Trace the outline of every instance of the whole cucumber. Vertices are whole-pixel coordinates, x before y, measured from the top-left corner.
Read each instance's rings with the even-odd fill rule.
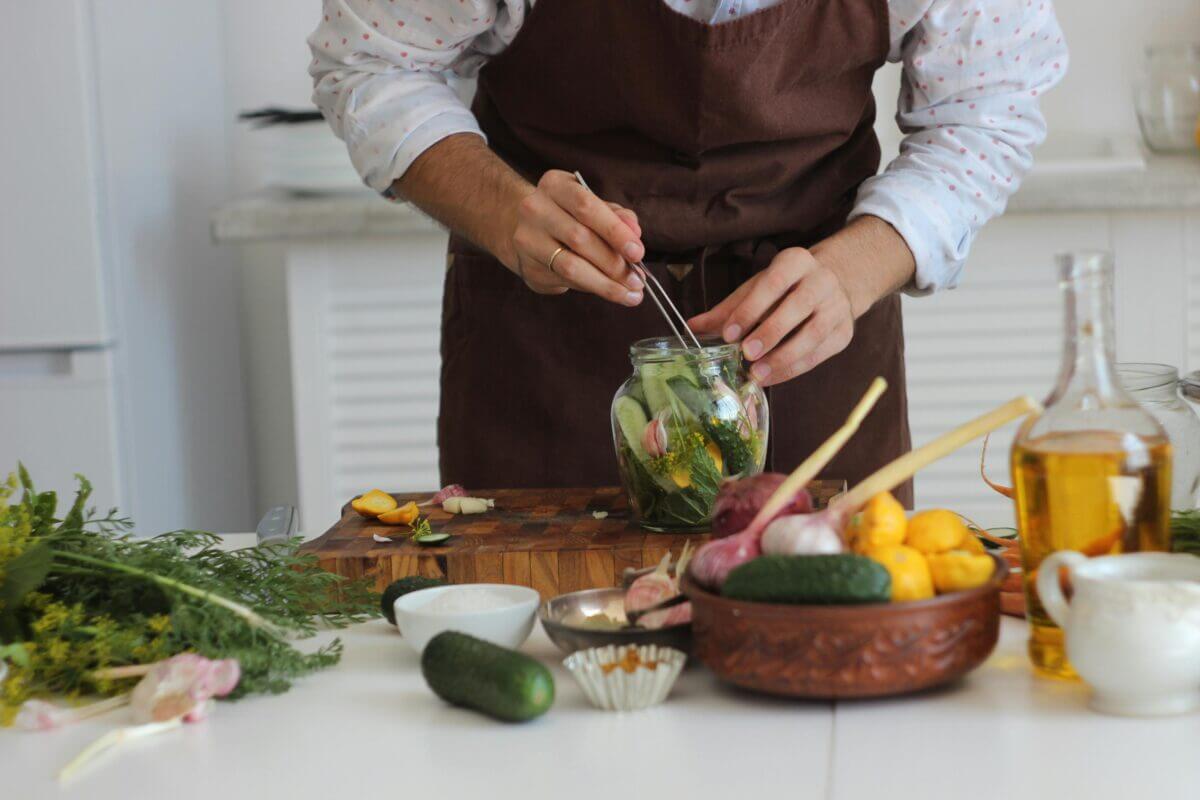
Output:
[[[885,603],[889,601],[891,592],[891,576],[882,565],[864,556],[849,554],[828,555],[764,555],[742,564],[731,571],[721,589],[723,595],[732,599],[779,604],[816,604],[827,605]]]
[[[474,709],[503,721],[523,721],[535,718],[546,712],[553,704],[555,691],[554,680],[549,670],[541,663],[520,653],[457,631],[444,631],[429,641],[421,657],[422,673],[429,687],[442,699],[452,704]]]

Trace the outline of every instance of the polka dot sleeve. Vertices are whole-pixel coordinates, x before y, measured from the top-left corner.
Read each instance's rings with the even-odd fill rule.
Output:
[[[893,47],[890,60],[904,62],[897,121],[905,135],[897,158],[880,174],[862,185],[852,217],[870,214],[888,221],[905,238],[916,260],[916,277],[908,292],[923,294],[957,285],[973,239],[987,220],[1001,213],[1032,164],[1032,151],[1045,137],[1045,121],[1039,110],[1039,97],[1059,81],[1067,68],[1067,50],[1049,0],[894,0],[890,3]]]

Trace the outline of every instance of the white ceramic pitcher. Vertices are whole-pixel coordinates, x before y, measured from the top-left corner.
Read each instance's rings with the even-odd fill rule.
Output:
[[[1139,553],[1089,558],[1075,551],[1060,551],[1045,559],[1040,566],[1036,585],[1043,606],[1065,633],[1067,657],[1077,672],[1093,689],[1091,706],[1099,712],[1124,715],[1156,715],[1182,713],[1200,707],[1200,558],[1187,554]],[[1064,596],[1059,581],[1060,567],[1067,567],[1074,592],[1069,603]]]

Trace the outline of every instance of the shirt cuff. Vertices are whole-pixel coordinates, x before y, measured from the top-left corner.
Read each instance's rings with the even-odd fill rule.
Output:
[[[365,183],[371,188],[389,198],[393,199],[392,184],[401,177],[421,154],[446,137],[461,133],[473,133],[487,140],[474,117],[466,108],[438,114],[408,129],[400,121],[381,126],[359,141],[350,150],[351,161]]]
[[[855,206],[849,216],[850,220],[866,215],[878,217],[892,226],[908,245],[915,262],[914,279],[901,290],[912,296],[922,296],[958,286],[972,238],[972,228],[951,212],[958,201],[949,196],[944,206],[936,196],[948,194],[938,185],[922,186],[919,179],[886,172],[866,180],[860,188]]]

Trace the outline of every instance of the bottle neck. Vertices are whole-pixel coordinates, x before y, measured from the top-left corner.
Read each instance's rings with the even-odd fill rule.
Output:
[[[1118,379],[1115,367],[1115,340],[1111,269],[1099,268],[1080,269],[1077,263],[1071,262],[1063,266],[1062,284],[1065,304],[1063,360],[1055,394],[1059,396],[1066,394],[1078,395],[1084,405],[1091,405],[1090,397],[1099,406],[1127,397]]]

